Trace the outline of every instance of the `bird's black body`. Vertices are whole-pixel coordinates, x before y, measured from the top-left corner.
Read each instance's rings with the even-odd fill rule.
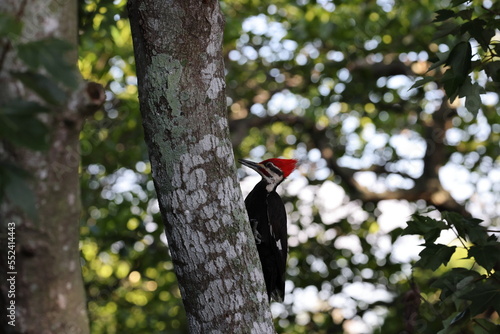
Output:
[[[266,189],[266,182],[262,179],[249,194],[245,200],[246,207],[252,228],[255,229],[255,223],[260,242],[256,242],[265,280],[268,296],[278,301],[282,301],[284,297],[285,275],[287,255],[287,238],[286,213],[284,205],[280,197],[275,190],[268,193]]]
[[[295,168],[297,161],[293,159],[282,159],[274,158],[257,163],[246,160],[238,160],[244,165],[257,171],[263,178],[249,194],[245,200],[245,203],[260,259],[262,266],[267,292],[270,300],[272,298],[277,301],[282,301],[284,298],[285,276],[287,256],[287,219],[284,205],[276,189]]]

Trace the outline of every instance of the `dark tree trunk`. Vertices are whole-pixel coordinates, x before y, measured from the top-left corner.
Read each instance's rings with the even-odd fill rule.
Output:
[[[188,318],[191,333],[274,333],[259,261],[237,180],[226,115],[224,73],[221,45],[224,22],[217,0],[183,0],[169,1],[129,1],[128,7],[132,30],[139,87],[139,100],[156,189],[170,249]]]
[[[47,151],[34,151],[0,141],[0,159],[24,169],[31,175],[30,185],[35,196],[37,219],[30,218],[10,201],[4,201],[0,206],[0,218],[2,233],[0,240],[1,266],[1,293],[2,323],[6,333],[90,333],[86,308],[86,300],[81,273],[79,250],[80,188],[78,169],[80,164],[79,135],[85,112],[96,109],[104,100],[104,93],[101,86],[94,84],[87,85],[82,82],[79,90],[73,93],[66,103],[57,107],[45,105],[51,111],[39,117],[50,130],[50,143]],[[0,3],[0,12],[11,14],[23,23],[23,30],[19,40],[24,43],[41,40],[48,37],[55,37],[68,41],[76,47],[77,35],[77,1],[73,0],[59,2],[50,0],[34,1],[7,0]],[[41,99],[20,82],[9,75],[10,71],[21,71],[26,69],[9,43],[2,40],[0,51],[2,58],[0,66],[0,106],[12,99],[41,102]],[[8,248],[6,226],[10,227],[10,241],[15,241],[15,263],[6,264],[7,249],[14,249],[12,245]],[[15,302],[15,317],[6,317],[3,312]],[[71,52],[69,62],[76,64],[76,52]],[[6,285],[6,273],[13,283]]]

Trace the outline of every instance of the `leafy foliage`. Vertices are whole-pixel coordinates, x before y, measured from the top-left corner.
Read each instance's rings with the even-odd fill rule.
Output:
[[[437,16],[434,21],[442,23],[436,35],[437,39],[452,37],[451,43],[455,44],[451,51],[438,55],[439,59],[430,67],[429,71],[437,69],[440,65],[449,66],[441,78],[427,77],[441,83],[450,101],[453,102],[457,97],[466,98],[465,106],[472,114],[477,114],[481,106],[480,95],[486,92],[477,82],[473,82],[470,74],[484,69],[493,82],[494,86],[498,87],[499,82],[498,71],[499,58],[498,41],[494,41],[495,32],[500,26],[495,18],[498,14],[495,8],[487,8],[463,4],[467,1],[453,1],[448,9],[443,9],[436,11]],[[474,56],[480,60],[472,62],[472,52],[471,42],[479,44],[474,47]],[[426,83],[426,81],[418,81],[413,87],[418,87]]]
[[[78,78],[75,66],[66,61],[65,54],[75,48],[61,39],[52,38],[30,42],[22,42],[19,37],[24,25],[18,18],[4,13],[0,13],[0,40],[3,46],[0,68],[4,66],[4,62],[7,52],[15,53],[28,69],[20,72],[10,72],[12,79],[17,79],[40,98],[49,105],[44,105],[32,99],[1,100],[0,105],[0,139],[12,145],[40,151],[48,149],[50,144],[50,129],[40,118],[41,114],[50,112],[50,106],[59,106],[66,102],[69,93],[76,88]],[[29,174],[8,162],[0,160],[0,174],[5,181],[0,182],[0,200],[7,198],[12,203],[21,209],[32,219],[36,218],[36,213],[34,196],[29,187]]]
[[[47,75],[57,82],[59,82],[65,86],[72,89],[76,89],[78,82],[74,65],[70,64],[64,59],[64,55],[68,52],[74,50],[74,46],[63,40],[55,38],[49,38],[32,42],[29,42],[18,45],[18,56],[30,69],[34,71],[42,68],[46,70]]]
[[[456,297],[470,281],[481,282],[486,273],[460,268],[445,270],[470,254],[461,245],[437,244],[442,230],[452,231],[448,222],[415,215],[409,231],[400,236],[409,214],[431,205],[443,205],[454,198],[443,198],[444,190],[433,186],[451,174],[461,175],[446,185],[457,199],[456,211],[480,198],[496,198],[500,189],[494,185],[499,153],[500,123],[496,104],[484,104],[479,95],[484,91],[495,92],[493,82],[477,81],[476,43],[466,37],[462,40],[443,26],[465,18],[449,13],[437,35],[432,21],[442,6],[442,1],[411,1],[396,3],[385,1],[227,0],[220,2],[227,20],[224,39],[227,74],[228,110],[236,158],[249,157],[256,160],[278,156],[295,157],[305,161],[298,172],[283,184],[282,193],[289,217],[290,252],[285,303],[271,305],[278,333],[333,333],[350,332],[401,333],[410,325],[414,308],[425,321],[414,324],[419,333],[438,333],[446,321],[452,329],[463,322],[470,324],[477,333],[495,328],[494,324],[464,311],[473,301]],[[80,6],[79,68],[84,78],[105,84],[108,98],[103,111],[97,112],[84,128],[81,137],[82,164],[81,173],[83,204],[81,243],[83,270],[93,333],[187,332],[185,318],[158,211],[141,127],[131,40],[124,1],[81,1]],[[409,259],[401,255],[414,241],[410,232],[422,235],[426,243],[442,250],[435,260],[430,253],[413,273],[414,287],[410,279]],[[484,237],[484,228],[468,218],[452,214],[453,227],[471,250]],[[448,69],[453,93],[467,97],[465,103],[478,103],[481,112],[445,101],[441,80]],[[482,259],[478,248],[465,260],[487,268],[493,262]],[[480,207],[493,225],[497,216],[494,202]],[[495,60],[483,63],[490,77],[500,77]],[[451,3],[473,9],[472,20],[485,11],[472,3]],[[469,186],[477,196],[463,195]],[[460,63],[470,66],[466,74],[460,67]],[[468,48],[470,44],[472,61],[467,61]],[[420,306],[420,294],[428,301]],[[422,80],[411,89],[416,77]],[[451,165],[455,170],[440,173]],[[436,272],[421,269],[437,267]],[[493,25],[486,16],[480,18]]]
[[[3,162],[0,166],[0,188],[1,192],[0,201],[5,198],[25,212],[28,217],[35,219],[37,215],[36,213],[35,200],[34,195],[29,186],[28,181],[30,178],[30,174],[7,162]]]
[[[500,265],[500,244],[496,236],[488,234],[485,228],[480,225],[481,221],[476,219],[466,218],[455,213],[443,212],[443,219],[439,220],[415,214],[402,234],[419,234],[425,239],[424,250],[419,254],[420,258],[414,265],[414,271],[418,267],[435,271],[442,265],[446,266],[455,252],[456,246],[447,246],[434,243],[436,239],[436,231],[430,229],[425,226],[432,225],[439,226],[440,231],[450,230],[454,232],[470,258],[474,260],[472,268],[455,267],[441,275],[432,283],[431,288],[440,290],[440,302],[432,307],[444,310],[449,316],[443,323],[443,329],[438,333],[475,333],[491,329],[498,331],[500,327],[485,319],[477,319],[476,316],[486,313],[486,317],[493,312],[500,313],[500,282],[498,273],[492,270]],[[427,225],[420,228],[415,226],[415,221],[425,221]]]
[[[420,260],[415,263],[415,266],[429,269],[436,270],[441,264],[446,265],[455,251],[456,246],[447,247],[449,246],[438,244],[430,244],[432,245],[427,245],[423,251],[419,253]]]
[[[0,13],[0,37],[5,38],[14,39],[18,37],[22,29],[22,23],[14,17],[5,13]]]
[[[50,110],[36,102],[21,100],[12,100],[1,106],[0,107],[0,132],[3,138],[10,140],[13,144],[26,147],[35,150],[43,150],[48,148],[48,128],[35,116],[40,113],[45,113]]]

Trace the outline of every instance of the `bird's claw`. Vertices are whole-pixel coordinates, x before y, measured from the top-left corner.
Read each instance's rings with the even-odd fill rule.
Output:
[[[258,222],[256,219],[252,219],[251,221],[252,231],[253,232],[256,244],[260,244],[262,242],[261,235],[258,231],[257,228]]]
[[[262,241],[260,233],[257,230],[256,233],[254,235],[255,240],[256,244],[260,244]]]

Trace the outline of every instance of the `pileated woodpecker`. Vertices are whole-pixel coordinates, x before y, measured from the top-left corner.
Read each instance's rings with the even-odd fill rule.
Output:
[[[298,160],[290,159],[282,159],[274,158],[257,163],[246,160],[240,159],[240,163],[258,172],[262,177],[262,179],[249,194],[245,200],[245,204],[254,236],[262,267],[267,291],[269,298],[281,302],[284,297],[285,275],[287,255],[287,223],[285,207],[280,197],[276,191],[277,186],[295,169]]]

